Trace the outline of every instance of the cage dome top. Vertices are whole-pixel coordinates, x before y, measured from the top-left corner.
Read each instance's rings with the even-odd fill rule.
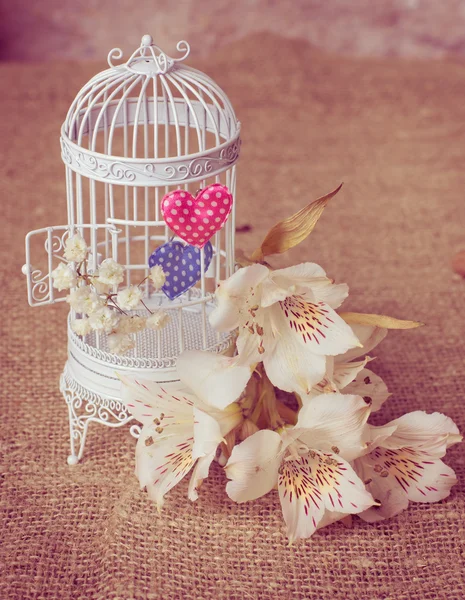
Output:
[[[91,167],[97,178],[108,181],[109,165],[105,163],[106,157],[117,158],[119,163],[140,162],[146,174],[155,169],[154,164],[164,164],[170,173],[173,162],[189,158],[210,159],[209,165],[212,169],[230,166],[238,159],[240,124],[237,120],[232,106],[225,92],[207,75],[189,66],[184,62],[190,51],[188,43],[181,40],[176,46],[180,56],[176,58],[170,57],[154,44],[150,35],[144,35],[139,46],[126,62],[116,63],[123,55],[122,49],[114,48],[108,55],[109,68],[95,75],[80,91],[72,103],[62,128],[62,153],[64,161],[74,170],[84,173]],[[186,175],[190,179],[203,176],[207,173],[196,173],[195,169]]]
[[[184,52],[182,56],[177,58],[173,58],[165,54],[159,47],[154,44],[151,36],[147,34],[142,37],[140,47],[135,50],[124,66],[129,70],[135,73],[156,74],[163,74],[171,70],[175,64],[184,61],[188,56],[190,52],[190,45],[184,40],[178,42],[176,49],[180,52]],[[111,50],[108,56],[108,62],[111,67],[115,67],[112,60],[122,58],[123,54],[121,48],[116,48]]]

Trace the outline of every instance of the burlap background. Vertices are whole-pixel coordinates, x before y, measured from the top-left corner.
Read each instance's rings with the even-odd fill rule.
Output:
[[[92,426],[83,463],[68,468],[67,410],[58,390],[58,378],[66,358],[65,307],[28,308],[23,275],[23,236],[29,229],[65,222],[64,182],[58,140],[60,123],[75,92],[101,65],[61,64],[41,66],[1,65],[2,213],[2,335],[1,496],[3,572],[0,585],[0,599],[220,599],[411,600],[462,599],[464,595],[464,459],[461,447],[452,449],[447,459],[462,480],[445,503],[414,506],[397,518],[374,527],[357,520],[352,530],[337,524],[317,533],[312,539],[288,548],[276,493],[247,505],[236,506],[225,496],[223,471],[214,467],[197,503],[186,502],[186,483],[179,485],[169,496],[161,517],[141,491],[133,474],[134,441],[127,430]],[[338,279],[350,283],[352,295],[347,308],[421,319],[429,325],[418,331],[392,333],[380,348],[374,369],[385,377],[394,395],[379,419],[386,420],[415,409],[445,411],[465,430],[464,306],[465,282],[454,280],[448,263],[453,252],[465,247],[465,129],[465,64],[348,60],[327,57],[298,42],[284,43],[277,37],[258,36],[216,54],[202,67],[227,89],[243,123],[244,140],[237,200],[238,224],[252,224],[252,233],[238,235],[238,245],[249,250],[275,221],[344,181],[346,186],[325,213],[312,237],[287,260],[315,260]]]

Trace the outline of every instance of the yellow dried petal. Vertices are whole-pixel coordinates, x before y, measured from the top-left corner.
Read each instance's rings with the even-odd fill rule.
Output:
[[[252,255],[251,260],[257,262],[262,262],[265,256],[282,253],[297,245],[307,238],[314,228],[328,202],[332,198],[338,193],[342,186],[342,183],[338,188],[326,195],[312,202],[302,209],[290,217],[279,222],[268,232],[260,247],[256,249]]]
[[[411,329],[423,326],[425,323],[398,319],[384,315],[357,313],[348,312],[346,313],[339,313],[339,315],[348,325],[355,324],[373,326],[379,327],[385,329]]]

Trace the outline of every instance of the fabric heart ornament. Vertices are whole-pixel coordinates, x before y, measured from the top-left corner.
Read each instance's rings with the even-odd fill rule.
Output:
[[[175,234],[188,243],[198,248],[202,248],[214,234],[222,228],[228,217],[233,205],[233,198],[227,187],[216,183],[198,192],[195,198],[188,192],[184,190],[176,190],[165,195],[162,200],[161,207],[164,219],[168,226]]]
[[[161,266],[166,276],[166,281],[161,289],[170,300],[173,300],[181,295],[194,286],[201,279],[201,253],[200,249],[185,244],[180,241],[169,241],[155,250],[151,255],[148,262],[150,267],[157,265]],[[204,248],[204,271],[206,272],[212,260],[213,250],[211,243],[207,242]]]

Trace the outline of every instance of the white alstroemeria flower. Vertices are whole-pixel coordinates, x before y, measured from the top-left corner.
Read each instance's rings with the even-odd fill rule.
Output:
[[[297,425],[280,431],[262,430],[254,434],[234,448],[225,469],[230,482],[226,486],[227,495],[236,502],[243,502],[255,499],[267,493],[277,485],[285,522],[290,540],[309,537],[319,528],[341,518],[345,515],[361,513],[374,504],[374,500],[348,462],[366,452],[365,425],[371,409],[360,397],[335,394],[329,403],[325,393],[314,399],[300,410]]]
[[[108,345],[110,352],[117,354],[123,354],[131,349],[135,348],[135,342],[131,336],[127,334],[121,333],[113,333],[108,336]]]
[[[106,306],[105,306],[91,313],[89,317],[89,323],[93,330],[99,331],[103,331],[106,333],[110,333],[116,329],[118,325],[120,317],[118,313]]]
[[[131,310],[135,309],[139,305],[143,295],[142,291],[139,287],[134,285],[131,285],[123,289],[118,292],[116,297],[116,301],[119,307],[123,310]]]
[[[396,515],[408,507],[409,501],[430,503],[445,499],[450,493],[451,488],[457,481],[454,471],[440,460],[445,455],[448,447],[463,440],[458,428],[450,418],[440,413],[427,414],[423,411],[416,411],[402,416],[382,427],[371,427],[372,444],[369,453],[355,460],[354,468],[380,506],[373,507],[358,516],[369,522],[376,522]]]
[[[77,234],[68,238],[65,243],[64,257],[69,261],[78,263],[82,262],[86,258],[88,251],[87,245],[85,241],[81,235]]]
[[[67,298],[67,301],[76,312],[90,315],[104,306],[104,302],[92,288],[91,286],[85,285],[71,291]]]
[[[76,272],[68,265],[64,263],[60,263],[51,273],[51,276],[53,280],[53,287],[60,291],[74,287],[77,283],[77,279]]]
[[[347,295],[349,290],[345,284],[334,285],[321,267],[312,263],[305,263],[273,272],[263,265],[255,264],[238,270],[228,279],[220,284],[216,292],[217,306],[210,316],[211,325],[219,331],[229,331],[239,327],[237,346],[241,360],[250,364],[263,361],[267,375],[275,386],[285,391],[305,394],[324,377],[326,369],[326,357],[341,354],[358,345],[359,341],[351,329],[335,312]]]
[[[99,265],[98,274],[98,279],[101,283],[109,285],[117,285],[123,282],[124,276],[124,267],[111,258],[107,258]]]
[[[371,412],[379,410],[384,402],[389,398],[390,394],[383,379],[365,366],[371,359],[368,355],[360,360],[353,360],[362,356],[370,351],[386,337],[387,330],[371,326],[351,325],[354,333],[364,347],[352,349],[341,355],[327,357],[325,377],[311,391],[308,395],[302,397],[303,402],[310,400],[313,396],[323,393],[340,392],[346,394],[362,396],[366,402],[371,403]]]
[[[212,389],[208,384],[210,377],[215,381],[218,368],[227,369],[222,363],[230,361],[225,357],[197,351],[188,351],[178,358],[177,370],[180,382],[157,383],[121,377],[123,384],[123,401],[130,412],[143,426],[136,448],[136,472],[141,488],[146,487],[149,495],[161,509],[166,493],[194,468],[189,486],[188,495],[191,500],[196,500],[198,496],[197,490],[203,480],[208,476],[209,468],[216,454],[218,446],[229,432],[241,425],[243,419],[241,407],[235,402],[243,392],[250,374],[244,367],[230,366],[227,387]],[[206,394],[198,393],[205,387]],[[213,398],[216,406],[210,403]]]

